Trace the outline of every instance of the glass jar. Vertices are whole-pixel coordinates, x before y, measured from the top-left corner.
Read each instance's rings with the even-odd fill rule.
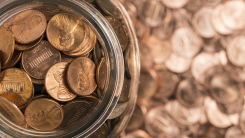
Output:
[[[118,39],[112,28],[101,13],[88,3],[82,0],[16,0],[2,0],[0,3],[0,26],[1,26],[12,17],[21,12],[31,9],[41,9],[46,12],[51,16],[62,12],[67,12],[75,15],[81,19],[85,24],[89,25],[96,35],[104,52],[108,67],[107,71],[109,75],[104,90],[101,94],[100,101],[84,119],[86,122],[82,124],[78,122],[71,126],[63,129],[58,129],[51,131],[43,132],[45,131],[37,131],[33,129],[28,129],[15,125],[0,114],[0,136],[5,137],[16,137],[20,138],[33,137],[87,137],[97,130],[107,120],[117,103],[121,93],[124,82],[124,78],[127,73],[130,77],[130,88],[128,91],[128,105],[122,115],[117,118],[109,135],[109,137],[117,138],[126,126],[133,112],[136,101],[139,81],[139,57],[138,46],[136,37],[131,20],[123,6],[116,0],[108,0],[115,8],[116,12],[120,14],[120,20],[126,28],[129,38],[129,43],[127,53],[123,53]],[[124,59],[124,54],[128,58]],[[127,71],[124,71],[126,67]],[[125,66],[124,65],[124,60],[125,60]]]

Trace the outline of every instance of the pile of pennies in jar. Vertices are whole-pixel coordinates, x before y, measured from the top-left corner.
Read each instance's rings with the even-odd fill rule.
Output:
[[[128,12],[133,22],[139,43],[141,66],[141,73],[137,104],[132,117],[125,131],[121,137],[132,138],[136,137],[141,138],[147,138],[151,137],[158,138],[245,138],[245,109],[244,105],[245,71],[245,34],[245,2],[242,0],[120,0]]]
[[[49,131],[57,129],[61,129],[72,125],[79,121],[84,119],[97,104],[101,103],[101,96],[107,81],[108,81],[109,65],[105,57],[105,52],[101,46],[99,41],[92,29],[79,18],[74,15],[61,10],[44,7],[39,7],[34,9],[24,11],[12,17],[1,26],[0,31],[0,56],[1,60],[0,77],[0,113],[8,119],[17,125],[28,129],[32,129],[40,131]],[[88,2],[93,4],[105,17],[112,27],[118,37],[123,52],[127,56],[128,48],[127,50],[129,39],[128,34],[122,21],[116,18],[111,11],[107,11],[108,7],[100,0],[93,1],[89,0]],[[125,89],[125,93],[120,99],[115,109],[111,114],[106,122],[93,134],[89,137],[106,137],[110,134],[111,126],[110,121],[120,116],[124,111],[128,105],[127,91]],[[126,72],[127,82],[131,81],[130,74]]]

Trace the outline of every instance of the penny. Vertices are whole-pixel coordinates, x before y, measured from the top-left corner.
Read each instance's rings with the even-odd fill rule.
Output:
[[[203,6],[204,2],[204,0],[189,0],[189,1],[185,6],[185,8],[189,11],[194,13],[195,12]]]
[[[194,14],[192,21],[192,24],[194,28],[200,36],[204,37],[205,38],[211,38],[215,36],[216,34],[216,33],[213,28],[211,22],[210,23],[211,14],[213,14],[213,9],[208,7],[204,7],[200,9]]]
[[[233,102],[238,99],[240,90],[239,85],[239,83],[232,78],[228,73],[223,73],[221,74],[216,74],[216,75],[212,77],[211,82],[210,80],[211,94],[212,96],[218,103],[229,104]]]
[[[44,41],[44,40],[34,48],[23,52],[22,59],[21,63],[22,61],[23,68],[30,76],[36,79],[44,79],[47,71],[50,67],[56,63],[60,62],[61,58],[61,56],[58,50],[53,47],[52,46],[48,41]]]
[[[160,99],[162,98],[166,98],[170,96],[174,93],[177,86],[179,80],[177,76],[173,73],[167,70],[158,70],[157,72],[160,78],[161,83],[159,91],[155,94],[155,97],[159,97]]]
[[[221,111],[226,114],[230,114],[228,115],[233,114],[240,113],[242,111],[244,104],[244,97],[240,95],[239,95],[238,99],[231,103],[227,104],[223,104],[217,103],[217,105],[220,110]]]
[[[158,89],[157,78],[156,72],[153,70],[152,70],[148,72],[141,72],[140,75],[140,82],[138,90],[138,97],[141,98],[149,98],[153,96],[157,90]]]
[[[131,46],[135,44],[130,42],[130,45],[129,46],[124,53],[124,58],[125,72],[128,78],[132,79],[135,73],[135,64],[136,64],[135,60],[136,58],[134,53],[133,55],[133,51],[135,51],[135,49]]]
[[[13,56],[11,58],[8,63],[3,66],[2,69],[4,69],[12,67],[16,65],[20,60],[23,52],[15,50],[14,51]]]
[[[245,57],[243,53],[245,52],[245,49],[243,48],[243,44],[245,41],[245,36],[240,35],[242,36],[238,36],[234,38],[228,43],[227,48],[227,55],[230,62],[235,65],[241,67],[245,65]]]
[[[69,62],[69,63],[73,61],[75,58],[75,57],[68,56],[62,53],[61,54],[61,62]]]
[[[128,105],[128,102],[124,103],[117,103],[117,104],[112,112],[108,118],[109,119],[114,119],[118,117],[124,112]]]
[[[192,61],[192,58],[188,58],[181,56],[178,55],[174,53],[172,53],[169,58],[166,62],[166,64],[165,62],[167,68],[171,71],[177,73],[181,73],[185,72],[190,69]]]
[[[189,0],[162,0],[162,1],[167,7],[175,9],[176,8],[180,8],[187,4]]]
[[[203,42],[202,40],[191,28],[187,27],[182,27],[175,30],[175,31],[171,38],[171,42],[173,49],[173,51],[177,53],[179,55],[190,58],[193,57],[201,50]]]
[[[245,136],[241,130],[238,126],[233,126],[231,127],[227,130],[225,134],[225,138],[240,138],[245,137]]]
[[[43,85],[44,83],[44,79],[37,79],[30,77],[32,82],[32,83],[40,85]]]
[[[102,56],[102,49],[101,49],[98,41],[97,41],[94,48],[93,53],[93,58],[96,65],[98,65],[100,60],[101,60]]]
[[[93,107],[97,105],[97,104],[101,102],[99,99],[94,96],[90,95],[87,96],[77,97],[78,100],[83,100],[89,102]]]
[[[129,122],[129,123],[126,128],[126,131],[133,131],[140,128],[143,124],[144,122],[144,113],[142,109],[143,108],[144,108],[143,106],[136,104],[133,114]]]
[[[118,37],[118,39],[119,41],[123,52],[127,49],[129,41],[128,34],[124,28],[122,23],[120,22],[116,19],[112,17],[108,17],[110,16],[106,17],[107,20],[111,26]]]
[[[204,75],[205,71],[206,71],[211,68],[215,66],[220,64],[218,60],[216,59],[214,55],[210,53],[203,52],[201,53],[194,58],[191,66],[191,70],[192,74],[196,81],[202,84],[204,84],[205,74]]]
[[[165,107],[160,106],[155,108],[154,108],[147,113],[145,119],[145,128],[150,135],[156,137],[163,135],[163,134],[168,135],[179,134],[181,133],[178,127],[179,127],[178,125],[172,117],[166,110]]]
[[[181,81],[179,85],[177,90],[176,97],[180,104],[181,104],[189,108],[192,107],[198,107],[202,106],[204,101],[204,97],[206,93],[206,91],[205,87],[197,83],[195,80],[191,79]]]
[[[86,120],[85,119],[89,112],[92,108],[91,104],[85,101],[80,101],[82,100],[76,101],[78,100],[70,102],[63,107],[64,113],[64,118],[60,126],[62,128],[64,128],[72,125],[79,122],[79,123],[83,124]]]
[[[153,66],[153,56],[151,52],[149,52],[150,50],[150,48],[145,45],[140,45],[139,48],[140,55],[141,59],[140,57],[141,69],[144,70],[148,70],[152,68]]]
[[[5,28],[0,28],[0,35],[1,33],[0,37],[1,45],[0,43],[1,59],[1,66],[3,66],[7,63],[8,63],[12,56],[14,52],[14,47],[15,41],[13,35],[11,31]]]
[[[1,115],[2,115],[12,122],[13,123],[14,123],[19,126],[22,126],[22,128],[25,124],[25,119],[23,114],[17,106],[13,103],[4,97],[0,96],[0,111]]]
[[[47,131],[52,130],[58,127],[61,123],[64,117],[64,112],[61,106],[56,102],[52,100],[45,98],[40,98],[32,101],[27,107],[25,111],[25,118],[27,123],[33,128],[37,130],[43,131]]]
[[[120,20],[124,19],[123,18],[123,15],[122,14],[117,8],[114,4],[113,6],[114,2],[111,0],[106,1],[102,0],[96,0],[97,5],[101,8],[102,11],[103,9],[104,14],[105,12],[107,16],[108,15],[112,16],[117,19]]]
[[[93,0],[84,0],[89,3],[93,3],[95,1]]]
[[[225,128],[231,125],[232,125],[229,119],[229,116],[225,114],[220,111],[219,110],[217,106],[216,102],[209,97],[206,97],[205,100],[204,106],[207,116],[208,119],[210,123],[216,127],[221,128]]]
[[[227,28],[234,30],[242,29],[245,25],[245,19],[243,15],[243,14],[245,11],[245,5],[244,1],[238,0],[234,0],[236,1],[226,1],[222,10],[221,11],[221,16],[222,20]]]
[[[104,90],[105,85],[108,80],[106,79],[109,78],[108,75],[108,73],[106,61],[104,57],[102,58],[101,59],[101,60],[98,66],[97,65],[96,74],[96,78],[97,84],[100,89],[100,90]]]
[[[26,104],[29,100],[33,94],[33,85],[29,76],[23,71],[19,69],[15,68],[10,68],[12,69],[7,69],[0,73],[0,96],[4,96],[5,97],[11,101],[19,107]]]
[[[145,0],[147,1],[143,1],[139,8],[139,16],[142,21],[144,21],[145,24],[151,27],[155,27],[163,23],[164,19],[165,20],[167,9],[160,0],[150,0],[152,1]]]
[[[171,114],[175,120],[179,123],[183,125],[192,125],[198,122],[201,116],[201,108],[199,107],[192,108],[188,108],[183,106],[176,100],[175,99],[172,103],[171,108],[172,106]]]
[[[216,6],[212,13],[211,17],[210,21],[211,20],[212,25],[215,30],[216,31],[221,34],[226,35],[228,35],[232,33],[232,29],[231,31],[230,29],[226,27],[221,18],[221,10],[223,9],[223,5],[222,4],[218,4],[220,5]]]
[[[31,49],[35,47],[41,42],[44,37],[44,35],[42,35],[42,36],[33,42],[29,44],[21,44],[15,43],[15,49],[21,51],[23,51]]]
[[[107,125],[106,124],[105,122],[98,130],[88,137],[89,138],[107,138],[109,134],[109,129]]]
[[[125,103],[123,102],[128,102],[129,100],[129,95],[131,87],[130,88],[131,84],[131,79],[127,79],[129,78],[125,76],[124,79],[123,85],[120,97],[118,102]]]
[[[66,81],[66,71],[69,64],[68,62],[61,62],[54,65],[50,68],[49,69],[46,74],[45,79],[45,87],[49,95],[56,100],[59,101],[65,102],[73,100],[73,99],[77,96],[73,94],[69,88]]]
[[[88,58],[82,57],[78,57],[80,58],[77,58],[71,62],[67,70],[67,81],[69,86],[74,93],[81,96],[88,95],[92,93],[96,88],[97,86],[95,78],[95,73],[96,67],[93,61]]]
[[[17,42],[21,44],[29,44],[33,42],[39,38],[44,34],[47,24],[45,16],[40,12],[35,10],[27,10],[25,11],[20,13],[14,17],[13,16],[13,20],[11,26],[9,27],[13,34],[16,41]]]
[[[35,7],[34,10],[36,10],[42,13],[43,13],[46,18],[47,22],[48,21],[55,15],[60,13],[61,12],[62,12],[60,8],[53,6],[54,7],[48,6],[41,6],[39,7]]]
[[[73,15],[66,13],[60,13],[62,14],[58,14],[51,18],[48,24],[47,29],[47,37],[50,43],[57,49],[61,51],[70,51],[74,50],[82,43],[84,39],[85,31],[84,25],[79,19],[79,18]]]
[[[154,63],[159,64],[163,63],[170,57],[172,50],[172,46],[170,42],[168,41],[164,41],[154,36],[151,36],[145,44],[146,45],[149,47],[151,54],[152,52],[153,58]]]
[[[151,136],[144,131],[142,130],[137,129],[139,130],[136,130],[127,134],[126,134],[125,138],[151,138]]]

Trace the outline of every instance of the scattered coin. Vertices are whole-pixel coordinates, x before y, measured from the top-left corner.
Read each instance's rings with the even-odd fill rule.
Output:
[[[61,123],[64,117],[64,112],[61,106],[56,102],[52,100],[45,98],[40,98],[32,101],[27,107],[25,111],[25,117],[26,121],[31,127],[41,131],[47,131],[52,130],[58,127]]]
[[[80,58],[77,58],[71,62],[67,70],[67,81],[69,86],[74,93],[82,96],[91,94],[96,88],[97,86],[95,78],[95,69],[96,69],[95,65],[93,61],[87,58],[83,57],[78,57]]]
[[[168,69],[173,72],[178,73],[182,73],[188,71],[190,69],[192,61],[192,58],[188,58],[178,55],[174,53],[172,53],[169,58],[166,62],[165,64]]]
[[[61,58],[61,56],[58,50],[56,50],[48,41],[44,41],[44,39],[39,45],[34,48],[23,52],[22,58],[22,62],[21,60],[24,69],[30,76],[36,79],[44,79],[45,77],[45,75],[49,68],[56,63],[60,62]]]
[[[55,100],[65,102],[73,100],[73,99],[77,96],[73,94],[69,88],[66,81],[66,71],[69,64],[68,62],[61,62],[54,65],[47,71],[45,79],[45,87],[49,95],[53,97]]]

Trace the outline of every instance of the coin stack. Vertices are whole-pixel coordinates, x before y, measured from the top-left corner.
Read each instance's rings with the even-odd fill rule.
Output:
[[[245,42],[245,17],[243,14],[245,11],[245,2],[242,0],[121,0],[129,14],[135,27],[140,47],[141,63],[141,73],[137,104],[132,117],[122,137],[131,138],[137,137],[144,138],[173,138],[232,138],[245,137],[245,110],[244,106],[245,58],[245,49],[242,47]]]
[[[38,7],[38,8],[27,10],[20,13],[11,18],[2,25],[0,29],[0,38],[1,42],[0,47],[0,72],[0,108],[1,114],[14,123],[25,128],[41,131],[49,131],[64,128],[73,125],[78,122],[82,125],[89,116],[94,107],[101,103],[101,96],[108,81],[109,77],[109,64],[106,57],[106,51],[104,51],[96,35],[92,30],[89,25],[85,24],[80,18],[70,13],[57,9]],[[93,1],[87,0],[103,14],[117,35],[123,52],[125,56],[126,74],[123,89],[123,93],[116,107],[105,124],[94,133],[91,137],[107,137],[111,130],[110,121],[120,116],[124,111],[128,105],[128,97],[129,87],[132,77],[130,73],[131,67],[127,66],[130,59],[129,54],[129,41],[128,33],[122,19],[121,15],[111,8],[113,5],[100,0]]]

